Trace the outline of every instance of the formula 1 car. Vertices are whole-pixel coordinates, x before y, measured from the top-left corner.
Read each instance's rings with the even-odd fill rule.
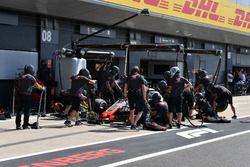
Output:
[[[101,120],[103,123],[114,122],[124,122],[128,123],[129,113],[130,112],[128,102],[123,99],[120,99],[118,100],[106,110],[101,114]],[[152,88],[149,88],[148,94],[149,102],[152,97],[153,94],[157,92],[159,92]]]
[[[101,120],[103,123],[118,122],[127,122],[129,115],[129,109],[128,102],[123,99],[120,99],[118,100],[101,114]]]

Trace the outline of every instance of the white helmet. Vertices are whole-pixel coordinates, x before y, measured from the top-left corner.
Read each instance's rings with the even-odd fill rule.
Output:
[[[180,69],[176,66],[172,67],[171,66],[170,72],[170,76],[172,79],[175,75],[175,74],[180,72]]]

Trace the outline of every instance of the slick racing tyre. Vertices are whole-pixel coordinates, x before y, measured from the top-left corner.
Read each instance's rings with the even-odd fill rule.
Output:
[[[218,112],[222,112],[226,110],[228,106],[228,101],[224,102],[222,102],[218,103],[217,107],[216,108],[217,113]]]

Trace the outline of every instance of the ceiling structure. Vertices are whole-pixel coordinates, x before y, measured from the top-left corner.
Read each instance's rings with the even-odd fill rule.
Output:
[[[18,0],[4,0],[6,1],[1,1],[0,8],[3,9],[36,13],[48,16],[53,16],[57,17],[77,20],[100,24],[109,25],[113,24],[132,15],[139,12],[139,11],[133,9],[105,3],[101,1],[95,0],[90,1],[88,0],[22,0],[22,3]],[[191,21],[166,16],[152,13],[148,17],[142,16],[138,16],[119,25],[118,26],[125,28],[137,29],[138,30],[153,32],[164,34],[191,38],[223,43],[238,45],[246,47],[250,47],[250,34],[241,32],[212,26]]]

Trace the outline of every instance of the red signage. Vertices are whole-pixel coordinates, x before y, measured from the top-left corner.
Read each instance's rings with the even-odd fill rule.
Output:
[[[249,30],[250,26],[250,12],[247,12],[241,9],[236,9],[235,12],[236,15],[234,19],[230,18],[228,20],[228,24],[229,24],[239,27],[248,28]]]
[[[125,151],[123,150],[117,150],[106,148],[104,148],[104,149],[82,153],[72,155],[65,157],[61,157],[43,161],[41,162],[35,162],[31,164],[27,165],[21,165],[17,167],[55,167],[66,166],[74,164],[82,163],[86,161],[90,161],[91,160],[109,156],[113,156],[112,155],[125,153]]]
[[[103,0],[103,1],[116,4],[138,9],[142,9],[146,8],[153,13],[157,13],[168,16],[176,17],[202,23],[224,28],[228,28],[231,29],[250,33],[250,14],[249,7],[237,5],[234,1],[226,0],[122,0]]]
[[[149,5],[155,7],[163,8],[164,9],[168,9],[169,4],[168,0],[132,0],[135,2],[141,3],[139,2],[143,1],[145,5]]]
[[[183,5],[181,4],[175,3],[174,6],[174,11],[189,15],[194,15],[194,16],[206,19],[213,20],[211,21],[225,22],[225,17],[220,15],[216,14],[218,9],[219,3],[212,0],[187,0]]]

